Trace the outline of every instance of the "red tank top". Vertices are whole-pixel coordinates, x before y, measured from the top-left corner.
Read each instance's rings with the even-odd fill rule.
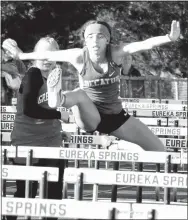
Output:
[[[120,86],[120,81],[121,69],[116,63],[112,61],[110,49],[107,53],[108,67],[108,71],[105,73],[100,73],[95,70],[89,57],[89,53],[86,47],[83,48],[83,53],[84,67],[80,75],[79,76],[80,87],[83,89],[93,102],[101,113],[108,114],[118,114],[122,110],[122,106],[121,101],[119,96]]]

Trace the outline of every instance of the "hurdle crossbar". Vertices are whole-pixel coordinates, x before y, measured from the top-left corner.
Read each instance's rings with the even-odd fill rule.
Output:
[[[29,216],[36,217],[55,217],[64,219],[68,218],[85,219],[111,219],[110,216],[111,211],[115,208],[115,219],[149,219],[150,213],[151,215],[151,210],[156,210],[156,219],[186,219],[187,211],[187,207],[185,206],[172,205],[152,204],[146,204],[124,203],[96,202],[78,201],[67,199],[60,200],[42,199],[32,199],[14,198],[10,198],[2,197],[2,214],[5,215]]]
[[[133,103],[131,102],[136,103],[152,103],[150,104],[154,103],[169,104],[183,105],[187,105],[187,100],[181,100],[165,99],[154,99],[138,98],[121,98],[122,102],[127,102],[125,103],[129,102],[128,103],[130,102]]]
[[[167,187],[172,188],[170,187],[183,188],[187,188],[187,174],[163,173],[141,172],[123,171],[101,170],[97,170],[90,168],[91,169],[86,168],[82,168],[78,169],[74,168],[66,168],[64,174],[64,181],[68,183],[73,183],[73,184],[77,182],[77,178],[80,173],[83,173],[83,183],[86,184],[91,184],[112,185],[112,184],[119,185],[144,186],[153,187]]]
[[[187,136],[187,128],[179,127],[164,127],[160,126],[162,127],[154,126],[156,127],[150,126],[147,127],[155,134],[158,135],[176,136]],[[62,123],[62,129],[67,132],[75,132],[77,131],[77,127],[79,127],[75,124],[68,124]],[[82,129],[81,132],[85,133],[84,129],[83,131]]]
[[[136,110],[130,110],[132,109],[128,110],[129,114],[132,115],[136,116],[137,117],[143,117],[143,116],[159,118],[159,117],[163,118],[163,117],[167,118],[165,117],[172,118],[187,118],[188,113],[186,112],[188,111],[181,111],[165,110],[144,110],[140,109]]]
[[[30,166],[12,165],[2,165],[2,179],[11,180],[30,180],[37,181],[41,180],[41,178],[44,172],[47,171],[48,173],[48,181],[57,182],[58,180],[59,173],[59,169],[58,168],[50,167],[40,167]]]
[[[123,108],[134,109],[151,110],[160,110],[167,111],[165,110],[178,111],[186,111],[187,109],[187,105],[183,104],[166,104],[162,103],[164,104],[158,103],[149,103],[141,102],[143,103],[129,102],[124,102],[122,103],[123,107]]]
[[[71,135],[71,138],[69,142],[63,142],[66,144],[73,144],[92,145],[97,145],[106,146],[107,142],[108,141],[107,136],[101,135],[100,136],[94,135]],[[167,138],[158,138],[161,140],[165,147],[172,148],[186,149],[187,147],[187,139],[183,139]],[[11,140],[11,136],[10,138],[11,133],[9,132],[2,132],[2,141],[5,142],[10,142]],[[128,142],[125,141],[125,146],[127,146],[131,151],[132,147],[132,143]],[[117,142],[118,144],[118,141]]]
[[[28,154],[29,150],[33,150],[33,158],[65,159],[72,160],[93,160],[104,161],[135,162],[158,163],[165,163],[167,155],[171,155],[171,164],[187,164],[187,154],[183,154],[183,158],[180,152],[163,152],[141,151],[139,152],[120,150],[94,149],[72,148],[45,147],[17,146],[19,147],[11,146],[2,146],[2,150],[7,149],[7,157],[12,158],[18,157],[22,157],[26,158]]]

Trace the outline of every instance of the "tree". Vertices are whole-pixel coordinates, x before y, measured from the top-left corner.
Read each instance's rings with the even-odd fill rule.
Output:
[[[172,62],[177,60],[180,65],[181,69],[188,72],[187,54],[188,40],[188,19],[188,3],[184,2],[121,2],[119,5],[112,1],[111,5],[110,10],[104,9],[99,12],[98,17],[107,21],[112,25],[114,31],[113,32],[114,41],[116,42],[121,40],[127,42],[131,42],[143,40],[148,38],[152,36],[155,36],[167,34],[170,30],[170,25],[171,21],[176,19],[180,21],[182,34],[181,39],[177,43],[170,44],[154,49],[151,51],[138,54],[134,55],[133,58],[134,62],[138,69],[140,69],[143,75],[149,72],[150,68],[156,68],[161,69],[165,65],[170,67]],[[173,73],[173,67],[172,70]]]
[[[36,42],[39,38],[48,34],[49,35],[55,37],[62,48],[68,48],[82,45],[79,36],[82,24],[90,19],[96,18],[106,20],[112,27],[113,42],[116,43],[119,41],[132,42],[146,39],[152,36],[163,35],[169,32],[170,28],[170,24],[173,19],[179,20],[181,24],[182,34],[181,40],[173,44],[169,44],[155,49],[151,51],[138,54],[133,56],[134,65],[140,70],[143,75],[150,73],[150,68],[158,69],[160,70],[164,65],[169,67],[174,60],[179,63],[180,67],[184,72],[188,72],[188,64],[187,60],[188,52],[188,2],[183,1],[169,2],[162,2],[158,1],[150,2],[145,1],[143,2],[126,2],[128,1],[120,2],[116,1],[108,2],[83,1],[79,2],[57,1],[34,1],[29,2],[13,1],[1,1],[2,21],[2,40],[8,37],[15,39],[23,50],[28,51],[32,50]]]

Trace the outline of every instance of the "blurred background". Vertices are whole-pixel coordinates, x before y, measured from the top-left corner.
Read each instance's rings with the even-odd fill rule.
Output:
[[[172,20],[179,20],[181,27],[181,34],[180,38],[177,42],[168,44],[154,49],[150,51],[139,53],[130,57],[125,57],[122,67],[122,70],[126,76],[121,79],[121,96],[124,97],[150,98],[187,99],[187,87],[188,65],[187,59],[188,55],[188,2],[184,1],[174,1],[137,2],[126,1],[122,2],[116,1],[82,1],[84,2],[75,1],[1,1],[1,41],[7,38],[12,38],[16,40],[19,46],[24,52],[28,52],[32,51],[36,42],[42,37],[48,35],[54,37],[57,41],[62,49],[77,47],[82,47],[82,42],[80,36],[81,27],[88,19],[100,19],[108,22],[112,28],[113,43],[141,41],[154,36],[164,35],[169,33]],[[63,70],[63,86],[65,90],[71,90],[78,87],[78,79],[76,70],[68,63],[61,63],[60,65]],[[30,67],[30,62],[25,62],[26,67]]]

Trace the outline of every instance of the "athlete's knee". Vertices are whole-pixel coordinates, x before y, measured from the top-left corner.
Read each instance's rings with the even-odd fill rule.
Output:
[[[77,105],[80,103],[86,103],[84,102],[88,101],[88,97],[85,91],[79,88],[75,89],[73,91],[75,95],[77,101]],[[66,91],[64,94],[66,95]]]
[[[92,133],[97,130],[98,124],[96,123],[91,124],[93,125],[89,124],[91,125],[84,125],[82,129],[88,132]]]
[[[79,127],[83,130],[87,131],[88,132],[92,132],[96,131],[99,124],[101,120],[99,116],[98,118],[97,114],[96,117],[94,116],[95,114],[92,116],[92,119],[88,119],[88,120],[83,122],[82,120],[77,120],[76,122]]]

